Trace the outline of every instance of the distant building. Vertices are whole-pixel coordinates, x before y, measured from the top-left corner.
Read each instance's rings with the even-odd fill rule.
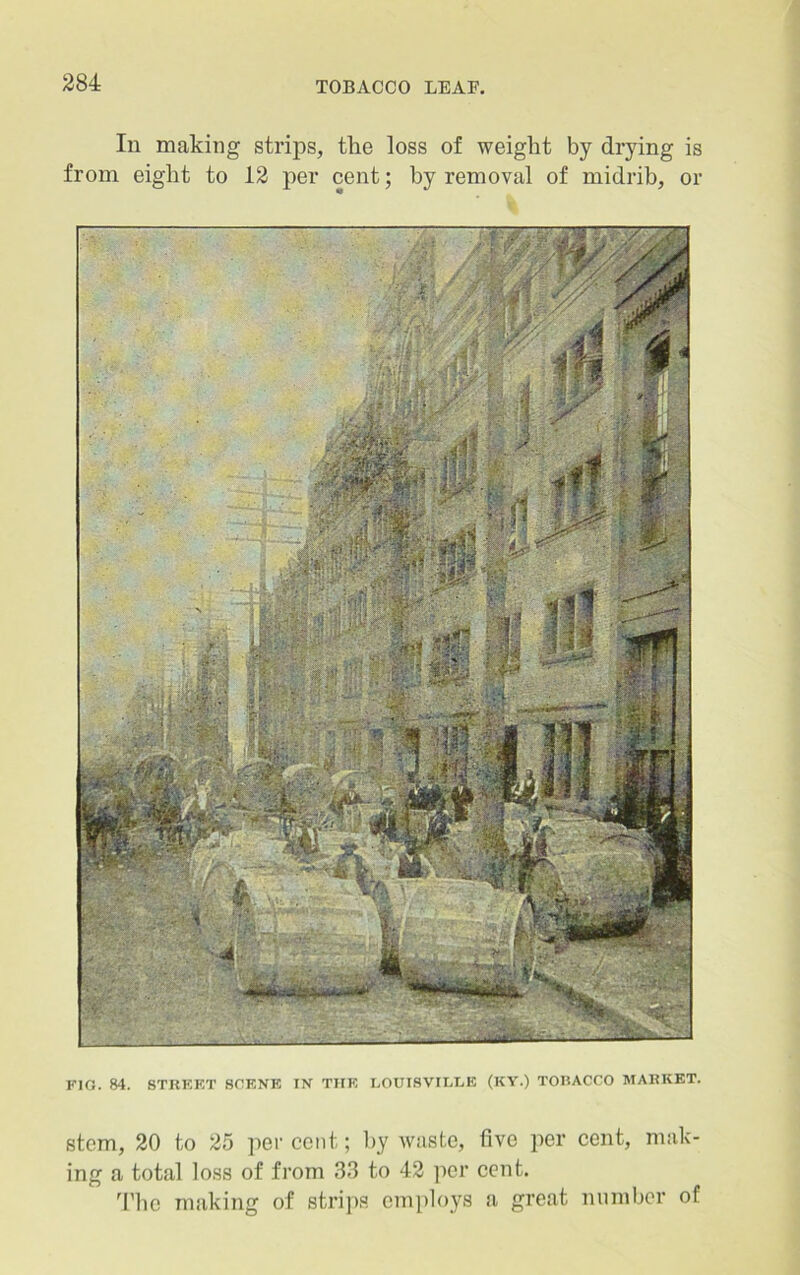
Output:
[[[406,771],[508,787],[519,770],[531,765],[548,800],[571,805],[618,792],[630,821],[651,819],[661,796],[670,797],[685,838],[690,818],[689,627],[688,279],[687,233],[679,228],[482,230],[470,255],[437,294],[434,232],[424,231],[371,314],[365,397],[356,411],[333,428],[309,481],[309,524],[305,551],[274,591],[270,657],[273,703],[266,743],[281,761],[314,760],[331,769],[366,765],[398,779]]]
[[[226,766],[230,764],[229,721],[229,647],[227,626],[203,620],[196,641],[194,669],[184,648],[179,685],[170,694],[167,703],[165,738],[167,746],[181,761],[188,762],[205,757]]]

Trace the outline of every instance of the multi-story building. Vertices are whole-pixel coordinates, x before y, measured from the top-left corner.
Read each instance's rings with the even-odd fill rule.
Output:
[[[252,672],[257,721],[266,738],[259,748],[259,755],[266,756],[281,768],[304,758],[306,739],[304,708],[306,693],[306,647],[308,638],[307,611],[308,585],[307,560],[305,550],[301,549],[274,582],[266,610],[267,657],[265,662],[264,713],[259,713],[258,647],[249,653]]]
[[[458,271],[437,291],[434,231],[424,231],[371,315],[365,395],[359,408],[328,433],[323,457],[310,474],[307,573],[306,634],[275,665],[276,680],[291,688],[292,711],[306,729],[285,755],[330,767],[369,766],[396,778],[408,770],[492,788],[497,799],[518,770],[531,765],[551,802],[577,802],[618,792],[632,821],[652,817],[660,796],[670,796],[686,837],[690,802],[689,699],[688,235],[679,228],[577,228],[482,231]]]

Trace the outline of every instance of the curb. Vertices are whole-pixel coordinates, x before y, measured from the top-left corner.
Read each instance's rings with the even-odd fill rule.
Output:
[[[652,1039],[685,1039],[664,1024],[646,1014],[605,1001],[573,983],[548,972],[536,969],[534,977],[566,995],[572,1000],[619,1023],[629,1029],[635,1029],[640,1037]]]

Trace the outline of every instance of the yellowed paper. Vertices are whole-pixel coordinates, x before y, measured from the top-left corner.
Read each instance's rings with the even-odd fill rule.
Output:
[[[783,1272],[792,1269],[790,1020],[792,987],[788,645],[790,450],[787,404],[787,19],[780,5],[442,6],[139,6],[123,14],[85,4],[7,8],[3,23],[6,493],[4,518],[6,707],[4,798],[8,872],[3,938],[6,1043],[3,1206],[6,1265],[10,1271],[258,1270],[262,1267],[459,1270],[556,1261],[568,1268]],[[442,261],[454,267],[482,233],[529,228],[583,229],[687,236],[689,248],[691,551],[691,807],[692,851],[691,990],[685,981],[678,1026],[659,1034],[657,996],[636,1028],[619,1033],[491,1031],[497,996],[468,1033],[450,1009],[451,1027],[421,1032],[386,1017],[369,1044],[339,1043],[326,997],[301,1014],[288,997],[257,1006],[229,987],[230,969],[181,953],[205,1025],[188,1044],[165,1012],[109,1035],[102,1000],[146,1002],[127,930],[106,915],[103,975],[84,957],[79,1018],[75,810],[77,752],[76,393],[81,392],[84,572],[84,658],[99,681],[83,690],[114,719],[126,684],[102,682],[117,653],[150,642],[153,608],[115,613],[115,592],[160,555],[173,562],[180,605],[209,569],[177,518],[137,540],[132,523],[152,513],[154,473],[178,495],[204,459],[172,448],[169,425],[179,411],[216,420],[200,447],[214,453],[226,386],[230,427],[248,445],[216,450],[306,479],[341,408],[352,413],[366,389],[364,375],[343,374],[346,341],[366,343],[367,313],[394,285],[421,230],[431,229]],[[286,338],[286,369],[271,364],[258,386],[259,332],[242,321],[257,265],[282,314],[263,313],[268,326],[291,314],[291,290],[317,289],[322,313],[305,365]],[[102,412],[119,398],[138,324],[183,323],[182,378],[165,366],[137,367],[129,402],[152,413],[145,436]],[[108,509],[122,488],[103,489],[104,443],[130,428],[128,505]],[[241,588],[256,569],[252,546],[222,544],[212,569]],[[240,754],[245,734],[243,648],[232,646],[232,746]],[[546,378],[557,377],[558,354],[591,337],[589,325],[547,340]],[[215,1034],[214,1005],[236,994],[238,1043]],[[226,538],[223,490],[197,541]],[[113,539],[146,547],[115,576]],[[303,415],[302,378],[320,381],[317,416]],[[576,567],[574,587],[552,590],[555,602],[588,594]],[[534,979],[525,1013],[545,1004],[546,985]],[[154,301],[174,269],[173,311]],[[348,293],[344,263],[358,260],[362,274]],[[277,257],[285,270],[281,293],[269,273]],[[614,422],[636,405],[616,400]],[[502,144],[481,155],[477,138]]]

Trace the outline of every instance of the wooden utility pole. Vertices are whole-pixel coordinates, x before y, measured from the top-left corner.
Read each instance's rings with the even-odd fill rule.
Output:
[[[256,685],[257,685],[255,659],[256,646],[255,639],[255,612],[253,583],[249,587],[249,636],[246,665],[246,759],[250,760],[257,755],[257,731],[256,714],[257,708]]]
[[[235,493],[259,500],[259,504],[232,505],[228,508],[259,514],[258,520],[229,520],[229,526],[258,529],[258,536],[235,534],[229,539],[259,543],[258,613],[259,617],[257,658],[258,662],[258,698],[255,755],[266,758],[268,751],[269,729],[269,680],[270,664],[269,621],[270,599],[267,589],[267,545],[272,543],[301,544],[300,539],[270,535],[274,531],[302,531],[299,523],[281,524],[270,521],[269,514],[296,511],[292,508],[286,509],[286,502],[296,505],[299,498],[269,491],[272,485],[298,485],[302,480],[287,476],[269,476],[264,469],[260,476],[246,475],[236,476],[236,480],[259,485],[259,490],[234,488]],[[251,652],[253,635],[252,623],[252,584],[250,594]],[[280,500],[279,508],[270,507],[271,500]]]

